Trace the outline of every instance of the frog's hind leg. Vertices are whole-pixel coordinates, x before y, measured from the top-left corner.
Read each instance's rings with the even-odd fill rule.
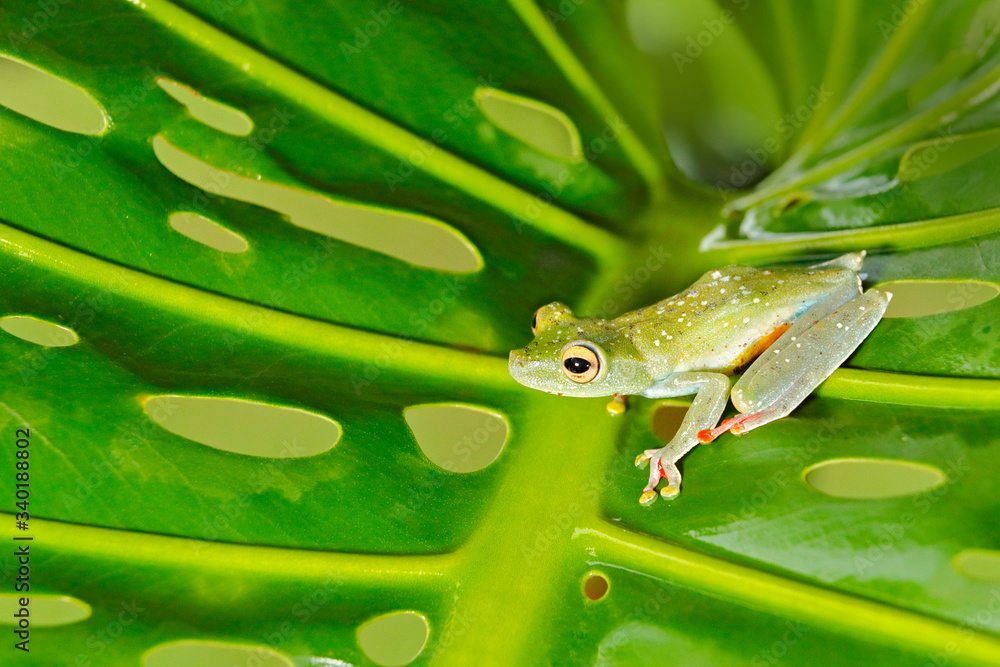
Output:
[[[734,387],[732,393],[733,403],[742,414],[725,421],[716,428],[699,434],[699,439],[707,442],[728,430],[739,435],[789,414],[859,346],[881,319],[891,298],[891,293],[872,289],[846,303],[817,321],[807,313],[804,327],[792,327],[758,358]]]
[[[647,450],[636,458],[636,465],[642,467],[648,460],[650,464],[649,481],[640,498],[640,504],[649,505],[657,498],[656,488],[662,477],[666,477],[668,485],[659,492],[665,498],[674,498],[680,493],[681,475],[676,465],[677,461],[698,444],[697,432],[717,423],[728,401],[730,385],[729,378],[723,374],[708,372],[683,372],[665,377],[641,394],[647,398],[656,398],[696,394],[674,438],[665,447]]]

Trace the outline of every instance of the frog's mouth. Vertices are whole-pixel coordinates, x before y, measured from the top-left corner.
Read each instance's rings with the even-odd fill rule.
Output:
[[[525,362],[525,349],[518,349],[510,352],[509,356],[508,367],[509,373],[514,380],[523,385],[535,388],[530,382],[529,378],[532,374],[531,366],[536,365],[529,361]]]
[[[513,379],[523,386],[551,393],[559,393],[551,388],[553,381],[548,377],[552,372],[546,369],[546,365],[541,359],[532,359],[526,348],[510,351],[508,366],[509,373]],[[559,382],[558,378],[554,381]]]

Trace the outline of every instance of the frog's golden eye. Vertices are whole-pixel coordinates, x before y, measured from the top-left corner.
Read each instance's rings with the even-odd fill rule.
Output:
[[[537,336],[538,328],[538,318],[539,314],[544,307],[538,309],[535,313],[532,320],[531,326],[532,334]]]
[[[587,346],[577,344],[569,347],[563,352],[562,359],[563,370],[567,377],[574,382],[584,384],[591,382],[597,378],[601,370],[601,359],[596,351]]]

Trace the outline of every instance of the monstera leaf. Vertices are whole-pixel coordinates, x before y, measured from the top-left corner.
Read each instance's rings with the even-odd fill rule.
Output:
[[[0,199],[0,422],[3,441],[5,665],[453,665],[1000,664],[1000,435],[1000,344],[1000,6],[996,1],[836,2],[669,0],[284,3],[273,0],[16,0],[0,6],[0,161],[5,180]],[[724,264],[800,265],[863,249],[867,284],[892,284],[893,309],[853,357],[791,416],[748,434],[699,447],[683,460],[685,487],[678,500],[638,505],[645,474],[632,466],[637,453],[669,438],[685,402],[633,400],[623,417],[609,417],[602,399],[560,398],[520,387],[506,373],[507,351],[527,343],[533,310],[558,299],[579,314],[613,316],[680,290],[705,271]]]

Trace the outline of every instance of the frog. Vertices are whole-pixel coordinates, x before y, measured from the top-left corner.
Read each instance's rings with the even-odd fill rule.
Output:
[[[654,304],[612,318],[578,317],[562,302],[552,302],[536,310],[531,327],[534,338],[526,347],[510,351],[508,369],[513,379],[526,387],[568,397],[612,397],[607,410],[614,415],[624,412],[626,397],[636,395],[651,399],[695,395],[675,436],[663,447],[646,450],[636,457],[636,467],[650,466],[648,482],[638,501],[648,507],[659,497],[670,500],[679,497],[682,482],[677,462],[697,445],[711,442],[727,432],[739,436],[790,414],[857,349],[883,317],[893,293],[873,288],[863,290],[861,271],[866,251],[845,254],[821,263],[797,268],[758,268],[735,264],[709,270],[688,288]],[[719,422],[730,399],[738,414]],[[657,492],[662,479],[667,483]]]

